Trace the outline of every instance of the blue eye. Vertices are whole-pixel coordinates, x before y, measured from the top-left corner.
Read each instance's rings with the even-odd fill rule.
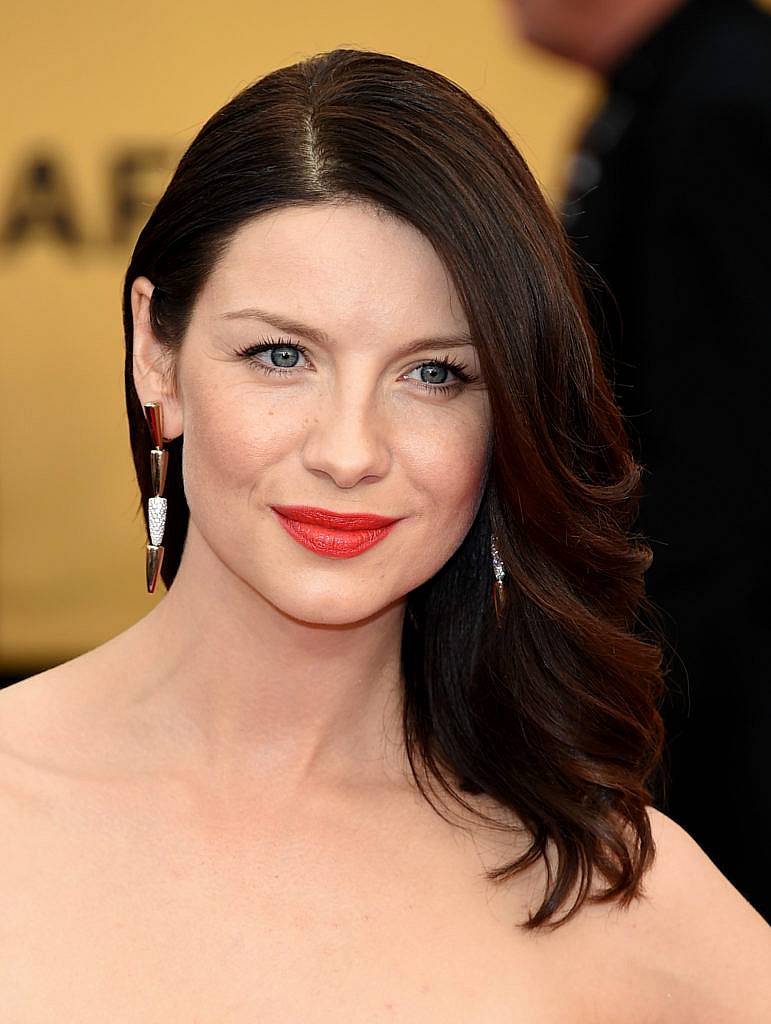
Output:
[[[467,366],[456,361],[448,355],[441,359],[427,361],[409,371],[409,374],[419,373],[419,381],[410,376],[425,392],[436,394],[445,394],[463,389],[465,385],[479,382],[480,378],[471,372]],[[258,343],[250,345],[236,352],[237,355],[251,362],[266,374],[288,374],[298,366],[300,356],[306,357],[307,351],[303,346],[295,342],[266,338]],[[265,352],[269,353],[269,363],[258,357]],[[447,380],[451,373],[455,380]]]
[[[295,346],[283,345],[285,346],[275,346],[270,349],[270,358],[273,365],[277,367],[290,368],[296,365],[299,357],[299,352]]]
[[[421,381],[428,384],[436,384],[440,385],[446,382],[450,368],[447,363],[440,362],[424,364],[417,368],[420,372]]]
[[[280,373],[294,369],[298,364],[299,355],[306,356],[306,348],[296,343],[283,342],[272,339],[267,339],[257,344],[250,345],[236,352],[237,355],[250,361],[266,373]],[[256,357],[265,352],[269,352],[270,364]]]
[[[427,361],[414,369],[411,373],[419,372],[420,378],[420,385],[426,392],[444,394],[463,389],[465,385],[479,382],[480,378],[471,372],[467,366],[456,361],[448,354],[444,359]],[[449,372],[457,379],[447,381]]]

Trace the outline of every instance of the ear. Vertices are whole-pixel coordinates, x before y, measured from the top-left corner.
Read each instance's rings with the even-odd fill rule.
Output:
[[[131,290],[131,303],[133,318],[133,375],[135,387],[141,403],[160,402],[162,409],[162,423],[163,435],[166,440],[172,440],[183,433],[183,420],[182,405],[178,391],[175,354],[159,342],[152,329],[149,318],[150,299],[155,287],[148,278],[140,276],[134,280]]]

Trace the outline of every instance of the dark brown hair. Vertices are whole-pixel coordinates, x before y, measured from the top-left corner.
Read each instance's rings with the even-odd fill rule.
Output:
[[[658,706],[662,693],[661,650],[650,627],[640,624],[650,550],[633,532],[641,471],[631,454],[624,424],[606,381],[564,234],[517,149],[488,110],[443,75],[384,53],[337,49],[274,71],[240,92],[206,122],[186,152],[137,241],[124,283],[125,381],[131,443],[145,517],[150,490],[148,430],[133,382],[131,284],[142,274],[155,284],[149,311],[154,334],[172,351],[181,345],[199,292],[240,225],[263,211],[322,202],[366,202],[413,225],[429,239],[455,281],[479,354],[494,421],[492,461],[478,515],[458,550],[430,580],[408,595],[403,637],[404,736],[413,775],[427,800],[415,760],[466,808],[461,791],[488,796],[513,812],[529,842],[522,856],[488,873],[490,879],[506,880],[542,858],[547,877],[543,901],[523,927],[555,926],[569,919],[586,899],[632,902],[655,851],[646,807],[659,770],[663,730]],[[174,511],[166,532],[162,580],[170,587],[181,558],[189,515],[181,478],[182,437],[171,442],[166,494]],[[491,529],[508,572],[508,607],[498,629],[492,604]]]

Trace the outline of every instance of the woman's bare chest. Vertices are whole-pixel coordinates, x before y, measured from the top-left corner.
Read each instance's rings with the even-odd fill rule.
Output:
[[[468,844],[449,841],[442,829],[408,828],[408,817],[389,824],[374,817],[342,817],[298,807],[296,821],[283,829],[235,814],[212,818],[203,830],[182,828],[165,798],[142,804],[131,791],[115,792],[109,804],[83,788],[82,799],[28,808],[13,802],[4,808],[0,982],[0,1020],[39,1024],[76,1020],[81,1024],[111,1022],[238,1024],[260,1020],[302,1024],[354,1021],[530,1024],[569,1020],[560,991],[560,964],[523,936],[495,898]]]

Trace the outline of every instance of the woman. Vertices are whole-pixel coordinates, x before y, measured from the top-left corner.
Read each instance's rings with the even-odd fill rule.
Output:
[[[189,148],[138,240],[125,280],[126,387],[132,448],[150,534],[146,560],[148,590],[162,577],[169,592],[142,620],[101,647],[2,693],[4,878],[1,1019],[179,1021],[629,1022],[767,1020],[769,929],[684,832],[649,806],[661,752],[661,651],[638,622],[649,551],[631,530],[639,478],[591,336],[564,238],[518,152],[489,112],[444,77],[386,54],[337,49],[274,72],[243,91],[210,119]]]

